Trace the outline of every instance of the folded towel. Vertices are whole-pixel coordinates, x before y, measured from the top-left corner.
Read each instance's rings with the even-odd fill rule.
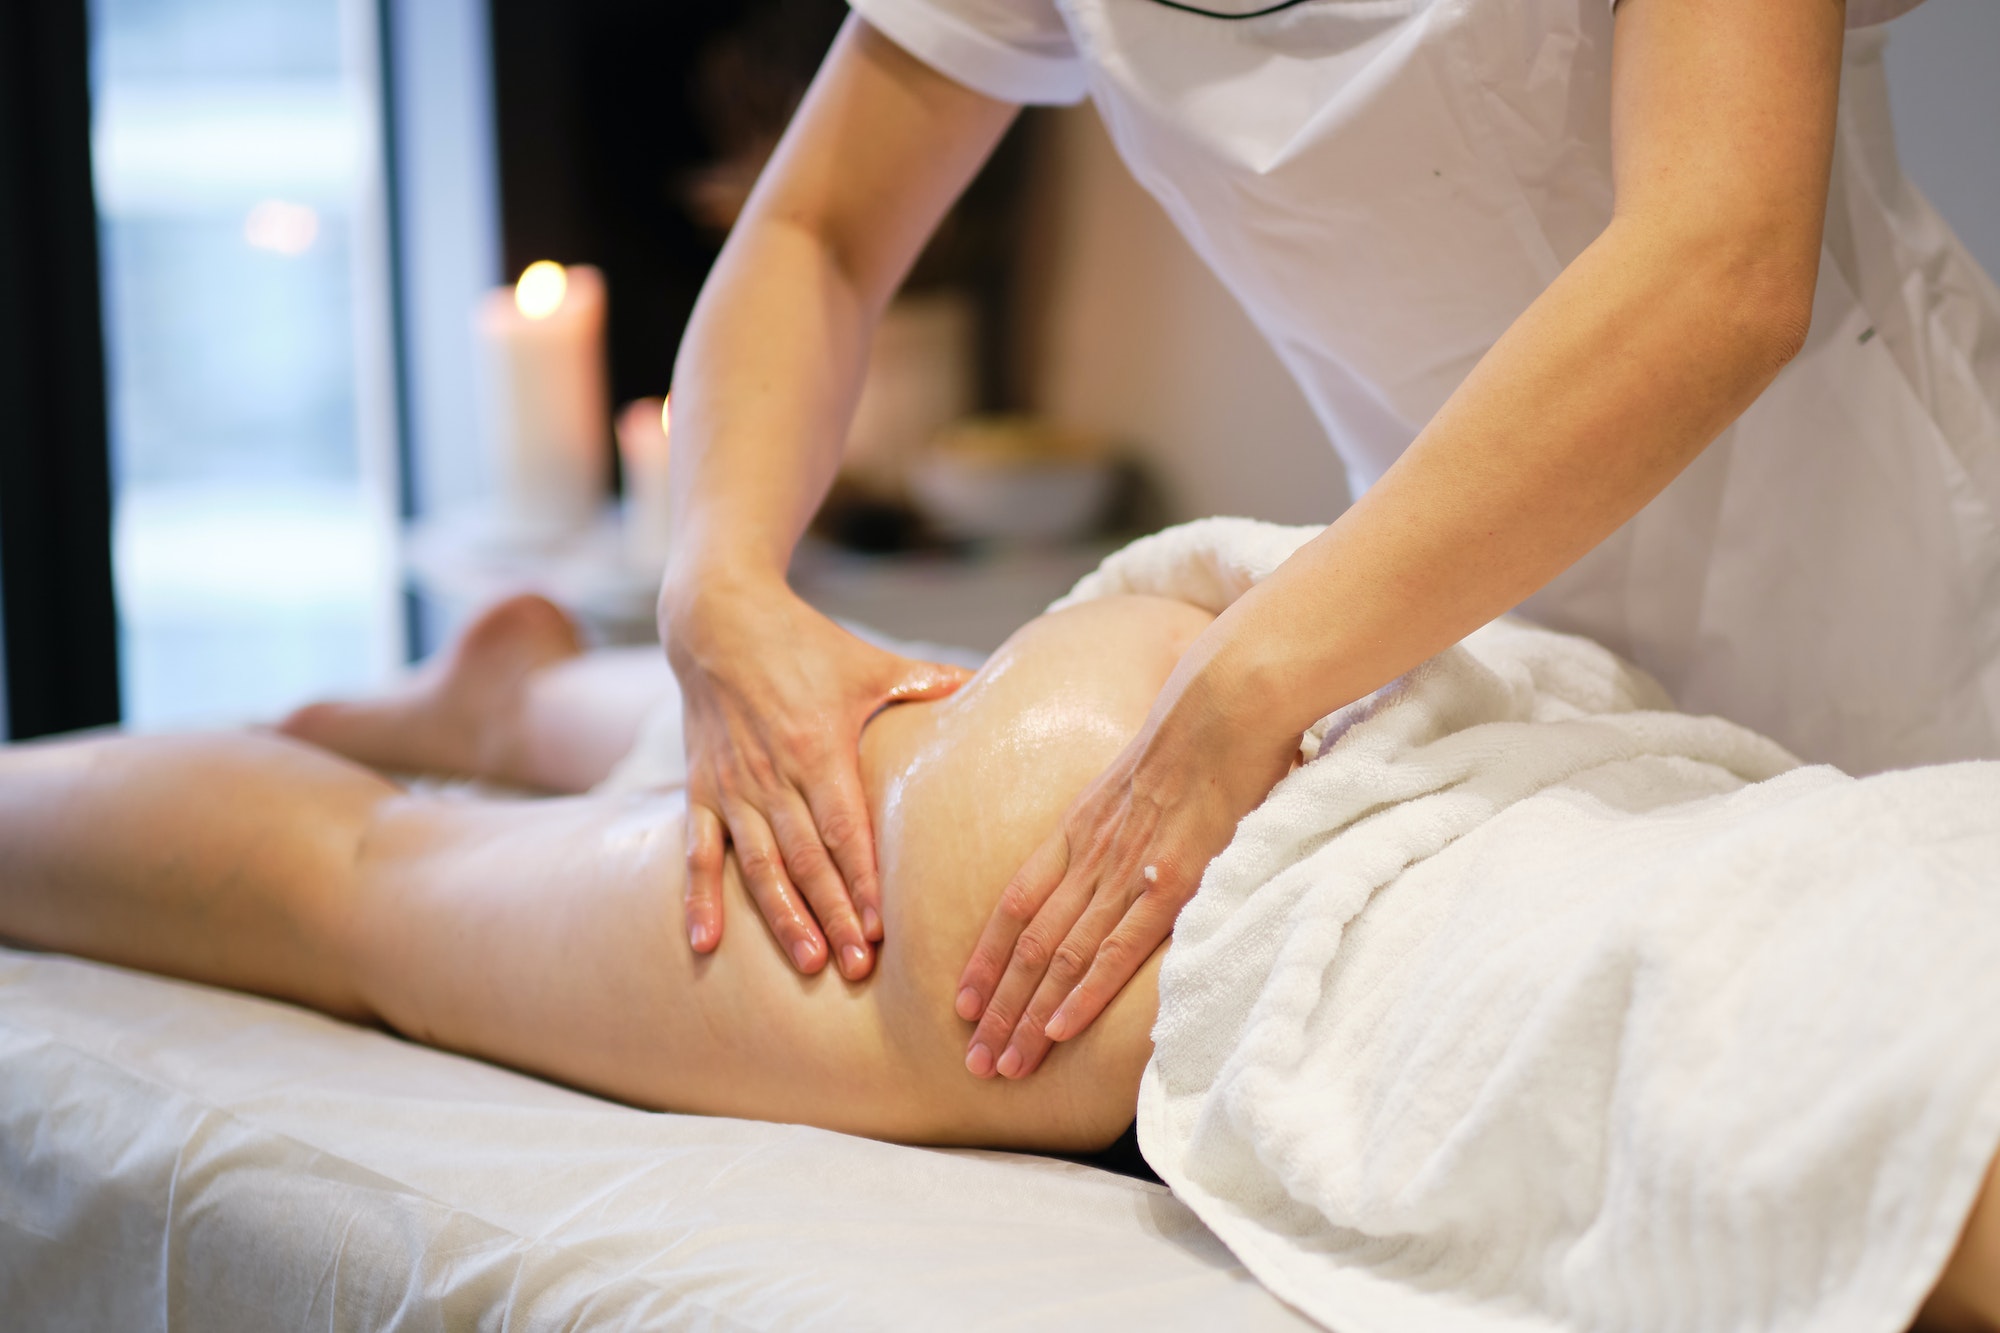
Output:
[[[1314,729],[1303,765],[1244,821],[1181,917],[1160,977],[1160,1014],[1138,1114],[1144,1154],[1172,1187],[1277,1294],[1341,1333],[1471,1330],[1902,1330],[1943,1268],[2000,1138],[2000,763],[1966,764],[1859,779],[1799,764],[1775,744],[1721,719],[1677,715],[1652,681],[1595,644],[1503,619]],[[1314,534],[1238,520],[1205,520],[1135,543],[1082,582],[1066,601],[1124,591],[1178,596],[1219,611]]]

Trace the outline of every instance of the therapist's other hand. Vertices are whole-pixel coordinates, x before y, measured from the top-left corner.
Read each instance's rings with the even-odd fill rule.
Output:
[[[881,898],[870,816],[859,772],[858,738],[867,719],[887,703],[947,696],[970,677],[961,667],[914,661],[861,642],[777,583],[751,587],[707,587],[676,599],[668,621],[668,656],[682,688],[688,770],[686,920],[690,944],[699,954],[713,951],[722,940],[724,847],[733,845],[744,884],[786,955],[801,973],[818,973],[831,958],[842,976],[855,981],[869,974],[882,933]]]
[[[1139,734],[1071,806],[1059,827],[1013,876],[992,914],[960,979],[955,1012],[978,1025],[968,1045],[966,1068],[978,1077],[1024,1077],[1040,1066],[1054,1042],[1074,1038],[1091,1024],[1168,937],[1209,862],[1228,844],[1240,819],[1286,774],[1297,751],[1297,736],[1274,743],[1238,715],[1250,698],[1245,692],[1223,706],[1227,693],[1194,679],[1184,658]]]

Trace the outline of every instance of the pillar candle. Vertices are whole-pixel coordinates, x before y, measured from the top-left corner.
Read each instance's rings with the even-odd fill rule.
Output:
[[[489,424],[502,517],[510,534],[525,540],[546,540],[574,532],[592,522],[608,488],[610,418],[605,353],[605,287],[599,270],[589,266],[562,267],[545,261],[529,266],[515,287],[489,291],[478,311],[476,324],[489,375]]]

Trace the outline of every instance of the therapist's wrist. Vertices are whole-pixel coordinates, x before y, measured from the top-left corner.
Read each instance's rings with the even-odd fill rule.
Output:
[[[671,553],[663,576],[657,609],[662,632],[676,625],[686,625],[745,606],[766,605],[792,596],[783,562],[766,554],[737,547],[689,542],[677,546]]]
[[[1290,767],[1303,731],[1286,721],[1287,710],[1273,706],[1281,686],[1266,667],[1237,653],[1224,652],[1183,664],[1187,669],[1167,685],[1172,694],[1160,716],[1151,748],[1159,758],[1199,773],[1203,782],[1222,788],[1223,799],[1239,816],[1259,804]]]
[[[1302,627],[1316,612],[1272,598],[1274,579],[1254,587],[1220,616],[1181,664],[1189,678],[1191,700],[1213,715],[1216,728],[1245,737],[1247,749],[1258,754],[1295,756],[1304,733],[1322,719],[1381,685],[1347,628],[1337,620],[1312,630]]]

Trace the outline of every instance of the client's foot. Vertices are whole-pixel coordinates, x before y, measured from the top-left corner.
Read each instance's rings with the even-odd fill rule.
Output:
[[[356,702],[320,702],[301,707],[277,726],[282,733],[378,769],[410,773],[437,773],[517,782],[521,706],[528,680],[535,672],[582,653],[579,630],[564,612],[543,597],[521,594],[484,610],[451,646],[426,661],[411,678],[380,698]]]

